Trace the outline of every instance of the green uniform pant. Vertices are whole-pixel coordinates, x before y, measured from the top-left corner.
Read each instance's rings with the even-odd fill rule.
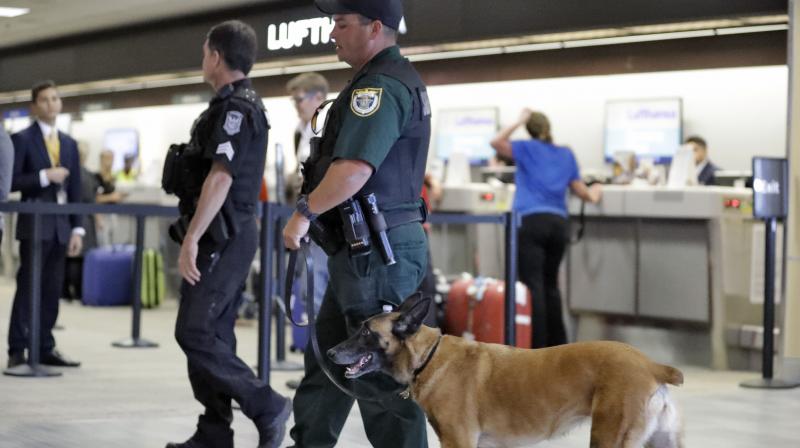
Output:
[[[317,320],[316,330],[323,357],[327,350],[345,339],[367,318],[381,312],[384,304],[398,305],[416,291],[424,276],[427,263],[427,240],[420,223],[411,223],[390,230],[389,236],[397,263],[391,266],[385,266],[378,250],[374,248],[370,255],[351,259],[345,249],[328,258],[330,279]],[[400,386],[389,377],[379,372],[369,373],[353,381],[344,379],[343,369],[328,363],[334,374],[359,395],[382,398],[380,402],[359,400],[359,407],[368,439],[375,448],[427,448],[425,415],[414,401],[401,399],[396,393]],[[354,401],[335,386],[320,369],[309,342],[305,355],[305,373],[294,399],[295,425],[290,434],[298,448],[334,447]]]

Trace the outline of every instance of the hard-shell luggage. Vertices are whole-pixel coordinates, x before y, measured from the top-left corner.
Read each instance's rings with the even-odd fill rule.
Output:
[[[132,294],[132,283],[134,252],[133,246],[116,246],[109,248],[96,248],[89,251],[85,256],[83,268],[82,291],[82,300],[85,305],[96,306],[110,306],[131,304]]]
[[[147,249],[143,251],[141,287],[142,306],[145,308],[153,308],[159,306],[164,299],[165,291],[165,282],[163,266],[163,258],[160,252],[153,249]]]
[[[446,333],[489,343],[504,343],[505,323],[504,305],[505,301],[505,282],[494,279],[478,277],[458,279],[451,285],[446,305],[444,328]],[[516,347],[531,348],[532,344],[532,328],[531,323],[532,299],[529,290],[521,282],[517,282],[516,297]]]

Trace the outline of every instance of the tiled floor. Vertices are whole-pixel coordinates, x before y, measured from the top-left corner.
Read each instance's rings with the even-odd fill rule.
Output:
[[[91,308],[73,304],[63,304],[60,321],[64,328],[56,334],[60,350],[84,363],[80,369],[64,370],[64,376],[56,378],[22,379],[0,376],[0,448],[101,448],[161,448],[166,441],[183,439],[192,432],[199,406],[193,399],[184,371],[185,359],[171,337],[176,307],[173,301],[160,308],[143,312],[142,336],[162,344],[158,349],[112,349],[110,342],[128,337],[130,329],[130,311],[124,308]],[[738,387],[739,380],[755,377],[752,373],[716,372],[695,368],[684,368],[686,385],[675,390],[684,411],[686,446],[704,448],[743,448],[747,447],[794,448],[800,446],[800,389],[785,391],[746,390]],[[338,446],[348,448],[369,447],[358,414],[358,407],[354,408]],[[8,279],[0,278],[0,337],[4,347],[14,286]],[[546,448],[584,447],[588,445],[588,425],[584,425],[563,438],[539,445]],[[240,353],[250,364],[256,361],[256,326],[238,328]],[[237,413],[235,424],[237,447],[254,447],[257,440],[256,431],[246,418]],[[290,393],[283,385],[287,379],[297,377],[297,373],[274,372],[271,383],[282,393]],[[431,430],[429,436],[431,448],[440,446]],[[0,354],[0,363],[5,367],[6,357]],[[290,358],[299,362],[299,357],[290,353]]]

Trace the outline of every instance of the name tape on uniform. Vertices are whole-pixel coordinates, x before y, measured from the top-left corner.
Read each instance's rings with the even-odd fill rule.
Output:
[[[383,88],[364,88],[354,90],[352,94],[351,109],[356,116],[366,117],[375,113],[380,107],[382,92]]]

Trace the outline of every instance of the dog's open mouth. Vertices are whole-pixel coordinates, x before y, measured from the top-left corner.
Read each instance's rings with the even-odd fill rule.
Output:
[[[359,359],[359,361],[353,364],[346,367],[345,377],[350,378],[355,378],[366,372],[362,372],[362,370],[372,359],[372,354],[367,354]]]

